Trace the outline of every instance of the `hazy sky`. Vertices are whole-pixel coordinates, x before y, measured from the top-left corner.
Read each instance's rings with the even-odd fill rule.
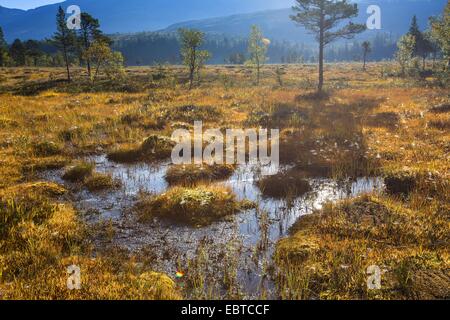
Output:
[[[43,5],[61,2],[64,0],[0,0],[0,6],[8,7],[9,8],[30,9],[38,7]]]

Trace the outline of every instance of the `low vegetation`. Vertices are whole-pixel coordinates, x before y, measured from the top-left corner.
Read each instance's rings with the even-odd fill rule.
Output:
[[[170,138],[162,136],[155,135],[151,135],[142,142],[139,146],[131,147],[125,147],[117,149],[113,151],[108,154],[108,158],[113,161],[121,163],[125,163],[141,161],[148,161],[165,159],[170,157],[173,147],[175,144]]]
[[[111,175],[107,174],[98,173],[94,173],[86,179],[85,178],[84,184],[87,188],[89,191],[93,192],[107,190],[114,189],[119,187],[121,183],[116,179],[114,179]]]
[[[72,182],[81,182],[85,180],[87,178],[92,175],[95,165],[91,163],[83,162],[79,162],[74,165],[71,166],[66,169],[63,175],[63,179]]]
[[[301,171],[295,170],[290,170],[270,176],[265,177],[258,181],[258,186],[262,192],[264,196],[268,197],[285,199],[286,198],[294,199],[298,197],[303,195],[308,192],[312,190],[310,183],[305,177],[304,173]]]
[[[153,80],[153,88],[147,87],[150,74],[158,74],[158,68],[128,68],[125,82],[134,88],[127,92],[117,90],[101,75],[90,88],[78,87],[85,74],[85,70],[73,68],[73,83],[49,82],[49,78],[62,80],[66,75],[63,69],[35,68],[30,78],[27,69],[1,69],[4,80],[0,85],[0,175],[1,213],[6,219],[1,231],[0,262],[1,272],[0,291],[3,298],[84,299],[181,298],[189,295],[170,280],[173,275],[154,274],[149,262],[131,252],[113,252],[109,245],[91,247],[92,239],[104,239],[92,228],[85,228],[83,214],[75,210],[71,201],[72,189],[109,190],[115,186],[115,180],[106,172],[100,175],[91,163],[79,161],[88,155],[108,153],[109,159],[116,162],[152,162],[169,158],[173,142],[168,139],[176,128],[192,129],[193,120],[203,120],[206,128],[250,128],[264,127],[280,129],[280,161],[289,168],[285,176],[268,177],[257,183],[268,197],[282,198],[308,191],[307,181],[314,178],[352,179],[364,176],[379,176],[386,180],[386,192],[332,206],[300,220],[287,239],[280,240],[276,253],[276,264],[267,268],[276,272],[277,295],[285,299],[304,298],[374,299],[381,298],[447,298],[448,280],[444,266],[448,261],[448,175],[448,129],[438,123],[447,123],[449,119],[447,89],[438,84],[436,77],[418,78],[400,78],[395,63],[367,63],[365,74],[358,64],[346,63],[325,65],[325,95],[315,95],[313,65],[283,65],[283,88],[277,84],[276,67],[267,65],[261,69],[260,86],[254,86],[254,76],[243,66],[224,67],[206,66],[203,71],[204,82],[188,91],[182,78],[172,87],[160,80]],[[255,205],[247,202],[241,203],[228,189],[205,186],[205,182],[220,181],[235,174],[234,168],[226,166],[187,166],[170,167],[165,178],[172,187],[164,194],[143,195],[134,208],[145,223],[153,219],[190,226],[202,226],[226,219]],[[74,291],[66,290],[67,266],[78,263],[91,284]],[[382,290],[367,291],[367,267],[373,264],[387,270],[382,279]],[[67,188],[41,181],[48,170],[66,178]],[[224,90],[223,75],[240,84],[231,90]],[[20,89],[33,84],[32,96],[20,93]],[[168,75],[178,75],[176,67],[166,67]],[[140,290],[149,286],[150,279],[159,285],[150,290]],[[227,275],[229,287],[237,286],[231,275]],[[269,224],[260,212],[262,230]],[[232,287],[230,297],[238,297]],[[109,233],[102,226],[100,235]]]
[[[144,220],[154,217],[160,217],[177,221],[200,225],[208,224],[221,218],[232,215],[253,206],[252,204],[246,201],[244,202],[237,201],[231,190],[221,187],[215,187],[199,186],[194,188],[175,187],[160,195],[153,196],[151,195],[142,195],[135,209]]]
[[[235,167],[231,165],[208,165],[175,165],[170,167],[167,172],[165,177],[167,181],[170,185],[177,185],[192,186],[197,184],[200,182],[204,183],[211,182],[218,180],[223,180],[228,178],[234,173]]]
[[[276,259],[279,266],[278,279],[279,290],[283,298],[290,299],[447,299],[450,294],[448,283],[450,275],[447,268],[449,256],[445,245],[449,242],[448,225],[448,214],[436,206],[422,212],[413,210],[396,200],[371,196],[366,196],[335,205],[328,205],[324,209],[309,216],[302,217],[291,230],[291,236],[280,241],[277,246]],[[382,269],[382,288],[378,290],[369,290],[367,286],[367,268],[374,265]]]

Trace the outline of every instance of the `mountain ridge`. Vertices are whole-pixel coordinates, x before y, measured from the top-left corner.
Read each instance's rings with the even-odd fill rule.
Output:
[[[65,7],[74,4],[79,5],[83,11],[91,13],[94,17],[99,18],[103,30],[108,34],[123,33],[134,33],[148,31],[172,32],[181,27],[196,28],[211,33],[217,33],[238,36],[246,36],[251,25],[255,24],[260,25],[263,31],[268,37],[280,40],[289,40],[297,42],[310,42],[314,39],[305,31],[298,27],[289,19],[289,15],[292,11],[288,7],[294,4],[295,0],[270,0],[262,2],[258,0],[216,0],[205,7],[204,0],[151,0],[129,0],[125,2],[120,0],[69,0],[62,3],[52,4],[28,10],[10,9],[0,6],[0,25],[4,30],[7,41],[11,42],[17,38],[22,40],[31,39],[43,39],[52,35],[55,30],[55,17],[57,8],[61,5]],[[366,9],[369,4],[379,4],[382,10],[382,23],[384,27],[381,31],[398,35],[406,32],[413,14],[417,14],[421,28],[425,27],[426,21],[429,16],[441,13],[447,0],[363,0],[358,2],[360,6],[360,14],[357,21],[364,23],[368,16]]]
[[[106,33],[152,31],[164,28],[178,22],[196,19],[204,19],[216,16],[222,16],[231,14],[246,13],[261,10],[281,8],[289,6],[294,0],[267,0],[263,2],[259,0],[216,0],[205,6],[205,0],[154,0],[150,1],[146,0],[103,0],[92,1],[88,0],[68,0],[62,3],[52,4],[28,10],[20,10],[1,7],[0,14],[0,25],[4,30],[7,41],[11,42],[16,38],[23,40],[31,38],[36,39],[41,39],[51,36],[55,28],[55,16],[59,6],[66,8],[71,5],[78,5],[83,12],[88,12],[100,20],[103,29]]]

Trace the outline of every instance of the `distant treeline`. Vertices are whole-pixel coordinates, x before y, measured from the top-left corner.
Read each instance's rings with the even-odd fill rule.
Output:
[[[180,43],[177,33],[146,32],[127,35],[122,34],[110,35],[112,49],[123,54],[125,65],[132,66],[161,64],[165,63],[174,64],[181,64]],[[63,53],[53,39],[38,41],[34,40],[22,41],[17,39],[9,46],[4,40],[3,33],[0,26],[0,66],[65,66],[65,61]],[[248,59],[248,38],[234,37],[206,33],[202,48],[210,53],[211,57],[206,63],[211,64],[244,64]],[[317,63],[318,57],[316,45],[308,45],[285,41],[279,41],[273,40],[268,47],[267,54],[268,59],[267,63]],[[325,53],[325,62],[356,61],[361,61],[363,57],[362,40],[352,40],[327,47]],[[370,39],[371,49],[370,53],[367,57],[368,61],[394,60],[397,49],[397,37],[384,33],[378,33],[374,38]],[[83,64],[82,54],[75,52],[67,56],[71,65]]]
[[[180,48],[180,44],[176,33],[141,33],[128,36],[113,36],[114,43],[113,49],[121,52],[125,59],[126,65],[149,65],[157,63],[181,64]],[[210,64],[242,64],[247,60],[248,44],[248,40],[240,37],[230,37],[219,35],[206,35],[202,49],[211,53],[211,59],[207,62]],[[301,45],[275,41],[271,43],[268,49],[268,63],[277,63],[281,62],[290,63],[296,63],[307,57],[313,56],[312,51]]]
[[[122,52],[126,65],[150,65],[160,63],[181,64],[180,45],[176,33],[140,33],[129,35],[116,35],[111,37],[114,41],[113,49]],[[207,63],[212,64],[242,64],[247,60],[248,39],[237,37],[232,37],[220,35],[207,35],[202,49],[209,51],[213,57]],[[267,50],[268,63],[288,63],[317,62],[316,48],[302,44],[280,41],[273,41]],[[360,61],[362,57],[361,42],[355,41],[327,48],[326,60],[331,62],[344,61]],[[396,50],[396,43],[397,39],[387,34],[379,33],[372,41],[372,52],[368,60],[377,61],[393,58]]]

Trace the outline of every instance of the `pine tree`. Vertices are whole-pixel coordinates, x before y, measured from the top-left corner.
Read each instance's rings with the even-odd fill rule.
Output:
[[[415,41],[414,52],[414,56],[417,56],[419,52],[420,43],[423,36],[419,28],[416,15],[414,15],[412,19],[411,26],[410,26],[408,34],[414,37]]]
[[[181,54],[183,59],[183,63],[189,68],[189,89],[191,90],[193,87],[194,78],[196,71],[198,75],[200,69],[206,62],[210,56],[209,52],[205,50],[200,50],[200,48],[204,42],[204,33],[200,31],[196,30],[186,29],[178,29],[181,47]]]
[[[338,28],[342,21],[352,18],[357,17],[358,12],[358,8],[356,4],[351,4],[346,0],[296,0],[297,4],[293,8],[296,14],[291,16],[292,20],[301,25],[314,34],[319,44],[319,77],[318,92],[322,91],[324,80],[323,74],[324,56],[324,47],[339,38],[351,39],[357,34],[365,30],[367,26],[360,24],[355,24],[351,22],[342,27]]]
[[[433,37],[439,45],[445,60],[447,61],[446,66],[447,70],[450,66],[450,1],[446,7],[442,16],[437,18],[431,18],[431,33]]]
[[[60,5],[56,18],[57,26],[57,30],[53,36],[53,40],[57,47],[62,51],[66,68],[67,74],[67,79],[70,83],[71,80],[70,67],[70,62],[69,58],[70,54],[73,50],[75,45],[76,36],[74,31],[69,29],[67,25],[65,12]]]
[[[398,48],[398,50],[396,54],[396,59],[400,65],[401,69],[401,74],[404,75],[406,74],[406,69],[410,66],[412,58],[413,58],[414,54],[415,44],[415,37],[409,34],[406,34],[400,38],[397,44]]]
[[[421,57],[423,61],[423,69],[425,69],[425,64],[427,55],[432,52],[432,45],[420,30],[417,19],[416,15],[414,15],[411,24],[408,34],[412,36],[415,39],[415,43],[413,55],[417,57]]]
[[[2,67],[6,65],[7,58],[8,52],[8,46],[6,41],[4,37],[3,29],[0,26],[0,67]]]
[[[89,78],[91,78],[92,74],[91,69],[91,62],[88,55],[86,53],[94,42],[104,42],[109,45],[111,40],[104,35],[100,29],[100,24],[98,19],[93,18],[90,14],[86,13],[81,13],[81,18],[80,29],[78,32],[78,41],[79,51],[81,59],[85,61]]]
[[[247,63],[255,67],[256,73],[256,84],[259,85],[260,81],[260,73],[262,66],[266,63],[267,59],[267,52],[268,46],[271,42],[269,40],[264,38],[260,29],[255,25],[253,25],[251,31],[249,39],[248,50],[250,55],[250,59]]]
[[[9,50],[9,54],[14,63],[15,66],[23,66],[25,65],[26,55],[25,47],[20,39],[16,39],[12,44]]]

